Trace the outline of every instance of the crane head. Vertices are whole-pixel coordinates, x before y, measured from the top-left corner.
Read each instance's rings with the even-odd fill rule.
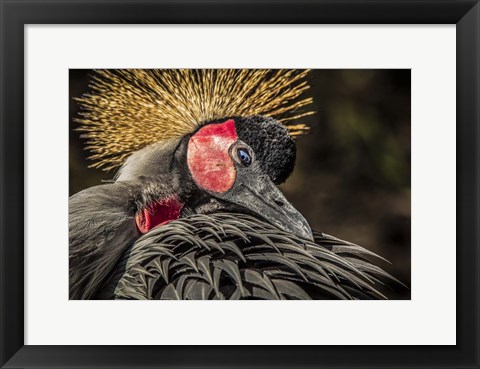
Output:
[[[290,175],[295,163],[295,145],[289,134],[287,129],[273,119],[256,116],[245,118],[233,118],[208,124],[202,127],[189,138],[187,153],[187,163],[190,174],[197,186],[218,199],[242,210],[251,212],[267,220],[280,228],[305,238],[312,238],[311,229],[304,218],[288,201],[276,185],[282,182]]]

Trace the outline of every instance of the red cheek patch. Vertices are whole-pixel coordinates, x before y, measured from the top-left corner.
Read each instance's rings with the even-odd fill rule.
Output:
[[[189,140],[187,155],[187,163],[191,174],[196,184],[202,189],[213,192],[223,193],[231,189],[236,179],[236,173],[234,164],[228,152],[229,147],[238,140],[234,120],[230,120],[219,124],[210,124],[202,128],[194,135]]]
[[[179,218],[183,205],[176,196],[160,200],[137,212],[135,218],[137,227],[142,234],[147,233],[151,229],[157,226],[166,224]]]

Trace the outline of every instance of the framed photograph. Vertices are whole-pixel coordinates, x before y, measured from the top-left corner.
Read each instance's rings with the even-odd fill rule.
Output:
[[[252,3],[89,1],[2,2],[1,246],[1,368],[36,367],[317,367],[478,368],[478,217],[479,39],[480,6],[477,1],[402,2],[288,2]]]

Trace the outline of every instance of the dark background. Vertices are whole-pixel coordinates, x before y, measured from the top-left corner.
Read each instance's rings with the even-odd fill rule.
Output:
[[[309,75],[310,90],[305,93],[314,98],[313,110],[317,113],[301,120],[311,126],[310,134],[297,139],[297,163],[293,174],[281,188],[285,195],[309,222],[312,228],[361,245],[389,260],[392,264],[380,262],[381,266],[410,287],[410,208],[410,189],[411,169],[410,165],[411,131],[411,70],[313,70]],[[83,143],[75,129],[76,123],[72,122],[78,111],[78,105],[72,98],[77,97],[88,90],[90,70],[70,70],[70,173],[69,190],[71,195],[85,188],[99,184],[103,180],[112,178],[115,173],[89,168],[88,153],[82,149]],[[392,291],[384,291],[391,299],[410,299],[410,289],[399,288]]]

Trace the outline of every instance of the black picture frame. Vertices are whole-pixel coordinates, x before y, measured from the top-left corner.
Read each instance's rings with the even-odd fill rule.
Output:
[[[1,272],[0,363],[2,368],[91,368],[95,367],[204,368],[305,368],[479,368],[479,215],[479,156],[480,6],[478,0],[400,1],[377,0],[341,1],[252,1],[180,1],[56,0],[1,0],[1,124],[0,129],[1,147],[0,170],[1,176],[0,201]],[[174,346],[24,346],[24,180],[24,126],[24,24],[130,24],[240,23],[251,24],[305,23],[312,24],[456,24],[457,95],[456,99],[457,195],[457,345],[451,346]]]

